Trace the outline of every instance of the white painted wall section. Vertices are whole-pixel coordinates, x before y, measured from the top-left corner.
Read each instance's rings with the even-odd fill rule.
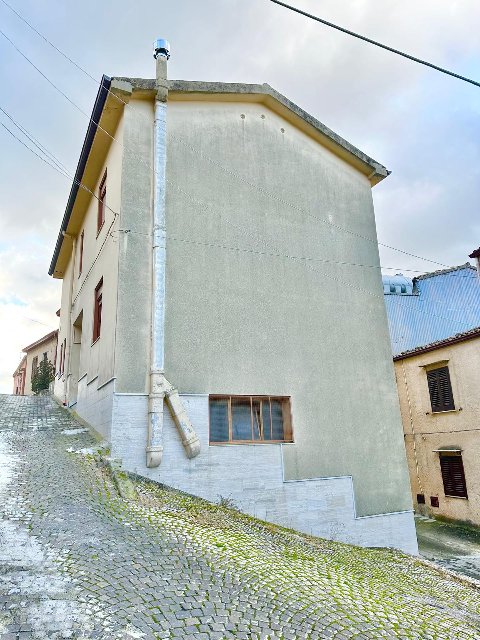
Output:
[[[362,546],[384,546],[397,548],[412,554],[418,553],[413,515],[413,511],[408,511],[364,517],[356,517],[352,477],[347,476],[287,482],[283,481],[282,448],[290,446],[274,444],[209,446],[208,395],[182,395],[182,399],[201,441],[201,453],[194,459],[187,458],[175,425],[170,415],[165,410],[164,437],[164,455],[162,465],[155,469],[146,469],[144,455],[145,433],[145,418],[148,399],[147,395],[115,394],[113,404],[112,456],[121,458],[125,469],[173,487],[215,502],[222,496],[230,498],[243,511],[259,518],[315,535]]]

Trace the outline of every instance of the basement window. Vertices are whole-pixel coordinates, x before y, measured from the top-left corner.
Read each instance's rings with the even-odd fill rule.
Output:
[[[252,443],[267,443],[292,442],[292,435],[290,397],[254,396],[210,396],[209,402],[210,444],[222,444],[235,443],[239,444]]]

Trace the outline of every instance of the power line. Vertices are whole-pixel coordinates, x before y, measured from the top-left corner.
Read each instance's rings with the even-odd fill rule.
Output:
[[[0,0],[3,4],[21,20],[34,32],[58,53],[85,75],[94,82],[97,86],[101,86],[101,83],[90,73],[76,61],[58,47],[43,34],[22,15],[5,0]],[[122,98],[107,88],[107,92],[124,105],[128,104]]]
[[[276,199],[293,208],[299,210],[316,219],[342,231],[374,243],[385,248],[434,264],[444,267],[449,267],[450,265],[426,258],[381,242],[376,239],[370,238],[335,224],[329,220],[320,218],[277,197]],[[78,110],[114,141],[124,148],[122,143],[104,129],[97,123],[46,76],[15,44],[8,36],[0,30],[0,34],[4,36],[21,55],[63,96]],[[52,43],[15,10],[4,0],[0,1],[10,9],[26,24],[38,35],[78,69],[98,84],[92,75]],[[260,187],[244,179],[203,154],[200,152],[196,152],[214,164],[216,164],[225,171],[242,180],[246,183],[260,191],[264,192],[270,197],[276,197]],[[125,105],[127,104],[124,100],[109,89],[108,93],[113,96]],[[133,152],[134,157],[138,157],[142,163],[146,164],[144,159]],[[171,137],[181,143],[184,142],[173,136]],[[197,150],[186,143],[194,152]]]
[[[322,24],[378,47],[422,65],[426,66],[442,73],[466,82],[478,87],[480,87],[480,82],[471,79],[424,60],[411,55],[347,29],[319,17],[283,2],[279,0],[269,0],[273,3],[309,18]]]
[[[186,243],[192,245],[202,246],[221,249],[239,253],[247,253],[269,257],[273,257],[284,258],[295,261],[300,261],[306,263],[306,267],[318,273],[318,269],[307,262],[320,261],[325,262],[320,259],[311,258],[299,256],[292,256],[278,252],[274,252],[258,251],[254,249],[238,247],[212,242],[204,242],[185,238],[181,238],[169,235],[168,237],[174,241]],[[97,254],[84,278],[80,287],[76,294],[75,300],[76,300],[98,259],[109,237],[113,237],[112,228],[116,219],[119,214],[105,204],[105,207],[111,211],[114,215],[106,234]],[[61,171],[54,165],[49,163],[21,140],[3,123],[0,124],[19,142],[32,153],[59,173],[67,178],[71,179],[71,177]],[[457,324],[465,325],[467,323],[456,320],[435,314],[426,313],[419,309],[412,307],[412,310],[423,315],[427,316],[451,321]],[[340,278],[323,273],[320,274],[326,278],[351,288],[351,283],[340,279]],[[368,294],[369,296],[384,300],[384,296],[360,287],[354,289]],[[140,233],[130,229],[120,229],[119,232],[130,233],[137,233],[140,235],[152,235]],[[80,187],[85,189],[98,200],[97,196],[89,189],[81,183],[76,181]],[[360,265],[351,263],[352,266],[369,266],[373,267],[373,265]],[[337,264],[350,264],[340,262]],[[192,198],[193,202],[199,203]],[[379,264],[376,268],[380,268]]]

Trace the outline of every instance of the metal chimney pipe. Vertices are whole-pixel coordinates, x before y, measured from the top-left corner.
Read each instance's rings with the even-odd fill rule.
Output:
[[[152,290],[150,379],[148,405],[148,427],[146,453],[146,467],[151,468],[157,467],[161,464],[163,453],[163,421],[164,401],[166,401],[181,437],[182,443],[189,458],[195,457],[200,452],[200,443],[181,401],[178,392],[167,380],[164,373],[165,297],[166,262],[166,206],[165,202],[166,180],[166,122],[168,93],[167,62],[170,56],[170,44],[165,40],[159,39],[154,42],[154,55],[156,62],[156,88],[154,126],[154,164],[153,171],[154,177],[152,247]]]

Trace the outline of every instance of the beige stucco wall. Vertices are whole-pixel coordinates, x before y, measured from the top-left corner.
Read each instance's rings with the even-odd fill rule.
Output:
[[[27,352],[26,365],[26,375],[24,393],[26,395],[33,395],[31,384],[32,374],[32,362],[36,356],[38,359],[38,365],[44,357],[44,353],[47,353],[47,359],[53,364],[55,360],[56,345],[57,343],[56,337],[54,337],[49,340],[42,343],[31,349]]]
[[[397,361],[395,368],[403,422],[413,498],[417,509],[422,512],[480,524],[480,475],[477,462],[480,458],[480,398],[478,392],[480,381],[480,339],[476,338]],[[439,454],[433,450],[452,446],[461,448],[468,495],[468,499],[445,496],[440,467]],[[442,413],[432,413],[425,366],[443,362],[448,364],[456,410]],[[425,495],[426,505],[416,505],[417,492]],[[439,508],[430,507],[430,496],[439,497]]]
[[[94,381],[95,386],[100,386],[112,378],[114,374],[116,314],[117,305],[119,226],[118,214],[121,206],[121,178],[123,147],[123,124],[121,120],[114,135],[116,141],[109,144],[105,159],[98,172],[96,184],[91,190],[97,195],[100,182],[107,168],[107,192],[104,224],[97,236],[98,199],[91,196],[82,221],[77,224],[78,229],[74,239],[64,239],[71,245],[71,253],[63,280],[55,391],[56,396],[69,404],[75,401],[78,379],[86,375],[88,383]],[[92,345],[95,288],[103,276],[103,281],[101,337]],[[67,342],[64,376],[59,377],[58,371],[60,363],[60,346],[65,338]],[[83,263],[82,274],[79,273],[80,235],[84,231]],[[72,323],[78,323],[81,317],[81,335],[78,328],[72,331]]]
[[[379,269],[334,264],[338,261],[368,265],[379,264],[376,242],[361,241],[357,234],[375,239],[376,232],[370,184],[363,175],[263,105],[248,103],[168,101],[167,190],[166,377],[184,393],[291,395],[295,444],[284,448],[284,467],[286,480],[347,475],[353,475],[358,516],[412,508],[380,275]],[[328,221],[352,231],[346,234],[330,225]]]

